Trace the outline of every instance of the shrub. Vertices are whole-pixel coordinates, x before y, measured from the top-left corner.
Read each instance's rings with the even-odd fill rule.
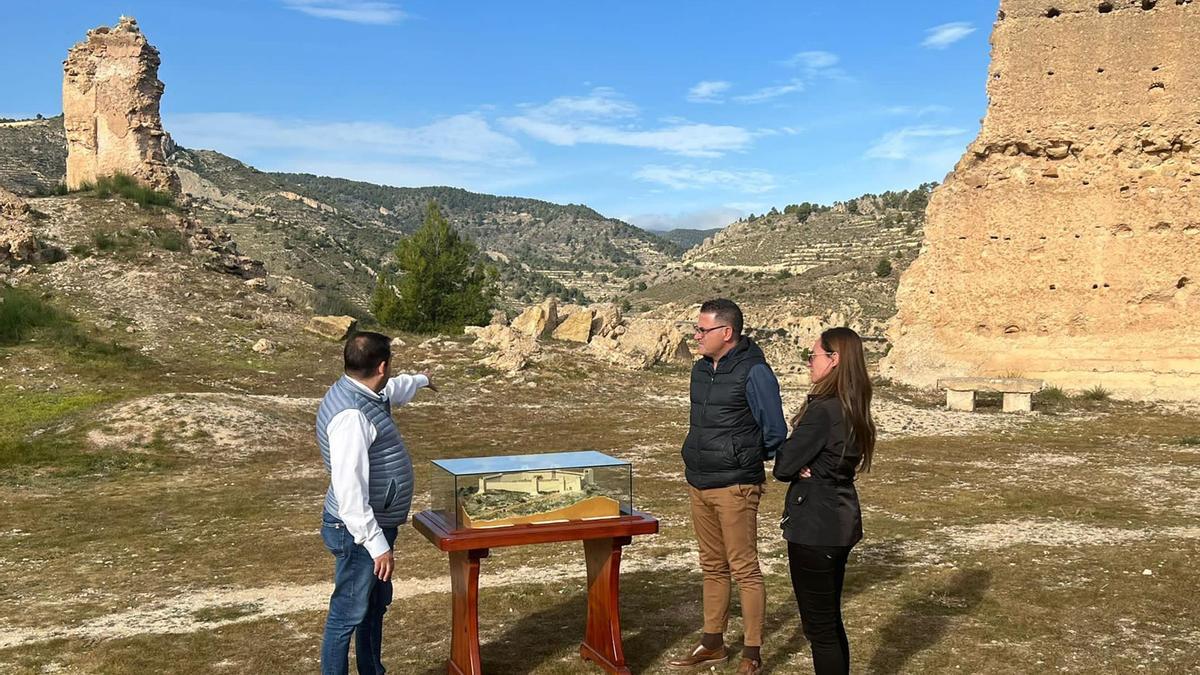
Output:
[[[1097,385],[1082,392],[1079,397],[1084,400],[1093,401],[1107,401],[1111,399],[1111,392],[1103,387],[1102,385]]]
[[[182,232],[177,229],[170,228],[155,229],[155,238],[158,245],[164,249],[170,251],[177,252],[185,250],[186,244]]]
[[[1048,403],[1063,403],[1069,400],[1069,397],[1065,391],[1059,387],[1051,386],[1040,391],[1036,396],[1039,402]]]
[[[157,191],[143,186],[133,177],[122,173],[116,173],[111,176],[98,178],[94,188],[96,196],[103,198],[107,198],[115,195],[130,199],[143,206],[173,206],[174,198],[170,193]]]
[[[884,278],[890,276],[893,270],[891,262],[886,258],[881,258],[878,263],[875,269],[875,273],[877,277]]]

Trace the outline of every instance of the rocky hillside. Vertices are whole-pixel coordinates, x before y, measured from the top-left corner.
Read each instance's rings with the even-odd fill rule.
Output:
[[[66,171],[66,141],[62,115],[51,118],[24,120],[0,120],[0,186],[22,196],[47,194],[63,181]]]
[[[552,293],[575,300],[611,298],[623,290],[624,280],[677,259],[683,249],[672,242],[581,205],[559,205],[532,199],[486,195],[448,187],[397,188],[313,175],[262,172],[235,159],[213,151],[175,148],[169,159],[196,214],[206,224],[219,225],[232,233],[247,254],[264,261],[273,272],[306,280],[337,304],[363,307],[377,271],[388,258],[397,238],[419,227],[427,201],[436,200],[457,230],[476,241],[500,271],[503,295],[513,306]],[[0,123],[0,185],[22,195],[46,194],[56,188],[65,173],[65,139],[60,118]]]
[[[860,332],[878,354],[886,349],[885,324],[895,312],[895,291],[899,275],[915,258],[922,240],[925,204],[933,185],[923,185],[914,190],[869,195],[831,206],[801,204],[736,221],[685,254],[682,263],[672,265],[644,281],[632,282],[628,306],[660,317],[689,320],[696,304],[713,297],[729,297],[740,303],[747,315],[747,323],[779,362],[798,363],[797,351],[808,346],[820,329],[833,325],[850,325]]]

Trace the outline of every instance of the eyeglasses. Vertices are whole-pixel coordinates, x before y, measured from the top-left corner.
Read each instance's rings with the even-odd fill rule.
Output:
[[[824,356],[832,358],[838,352],[823,352],[819,353],[815,352],[810,352],[806,355],[802,355],[806,362],[811,365],[817,356]]]
[[[697,325],[693,326],[694,334],[704,336],[710,332],[717,329],[723,328],[727,328],[729,326],[721,325],[715,326],[708,328],[703,328]]]

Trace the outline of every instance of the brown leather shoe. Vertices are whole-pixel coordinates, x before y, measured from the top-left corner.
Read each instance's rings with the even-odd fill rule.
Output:
[[[736,670],[737,675],[761,675],[762,671],[762,662],[746,658],[742,658],[737,671]]]
[[[728,657],[728,652],[725,644],[713,650],[706,649],[703,645],[699,645],[687,656],[669,661],[668,665],[675,668],[687,668],[711,662],[725,661]]]

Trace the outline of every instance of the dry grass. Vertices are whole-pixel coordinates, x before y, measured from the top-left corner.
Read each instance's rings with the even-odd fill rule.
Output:
[[[856,668],[865,672],[1183,672],[1199,668],[1200,612],[1191,598],[1200,576],[1200,450],[1179,440],[1196,436],[1196,414],[1110,401],[1025,417],[945,412],[920,392],[882,386],[880,403],[882,436],[875,472],[860,481],[868,536],[853,555],[847,581],[846,612]],[[80,440],[79,452],[131,452],[162,461],[149,469],[115,469],[70,477],[50,471],[9,473],[0,501],[6,515],[0,544],[0,672],[295,672],[315,669],[331,565],[316,528],[325,480],[310,434],[311,409],[274,396],[317,397],[331,377],[337,346],[316,344],[302,355],[285,353],[262,369],[217,356],[204,365],[168,361],[170,376],[139,376],[108,384],[115,395],[87,409],[48,414],[21,433],[51,427]],[[418,509],[428,505],[429,459],[487,454],[593,449],[635,461],[635,504],[662,519],[662,533],[637,540],[624,557],[623,623],[626,651],[635,672],[661,672],[668,657],[687,648],[700,626],[699,583],[678,452],[686,426],[686,374],[681,368],[635,373],[585,364],[557,346],[535,370],[512,380],[479,368],[464,339],[421,350],[412,339],[398,358],[413,369],[435,368],[443,393],[424,393],[396,415],[417,461]],[[485,561],[481,610],[484,661],[491,673],[586,673],[576,654],[582,629],[584,572],[577,544],[497,550]],[[386,619],[385,661],[394,673],[434,673],[448,651],[449,604],[445,558],[408,526],[399,536],[398,600]],[[789,590],[784,547],[775,524],[784,486],[772,484],[760,516],[760,540],[770,597],[766,655],[770,673],[808,672],[808,657]],[[152,413],[193,420],[177,428],[141,422]],[[255,394],[170,395],[170,391],[226,390],[231,385]],[[6,376],[30,354],[16,349],[0,362]]]

